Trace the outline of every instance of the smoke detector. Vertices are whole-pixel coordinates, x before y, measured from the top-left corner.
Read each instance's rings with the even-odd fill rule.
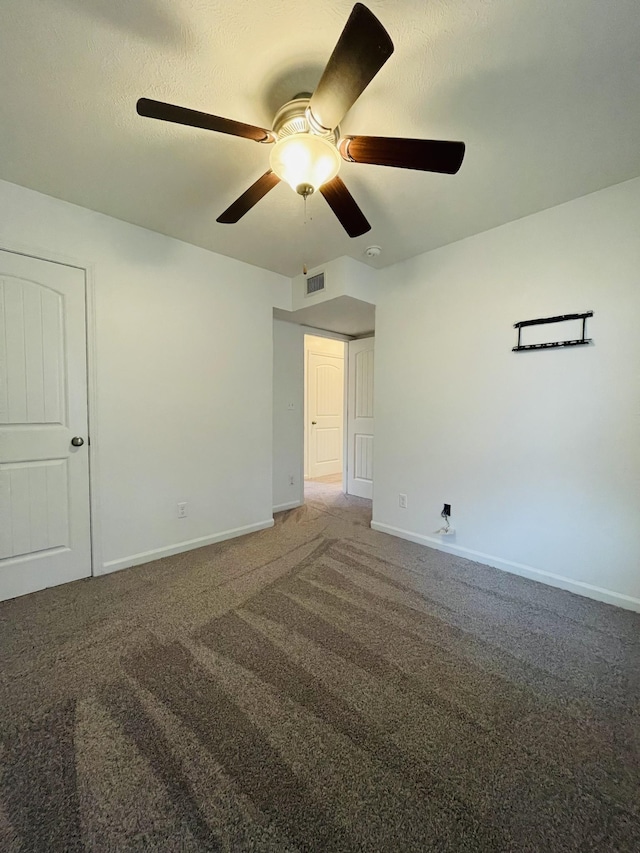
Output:
[[[370,246],[365,249],[364,253],[367,257],[371,258],[375,258],[380,255],[382,250],[380,246],[374,245],[375,246]]]

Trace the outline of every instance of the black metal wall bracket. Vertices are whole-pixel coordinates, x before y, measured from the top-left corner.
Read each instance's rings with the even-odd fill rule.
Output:
[[[518,328],[518,339],[517,344],[511,351],[519,351],[563,347],[585,345],[591,343],[593,339],[585,337],[586,331],[586,319],[593,316],[593,310],[588,312],[522,321],[514,324],[514,328]],[[521,328],[528,326],[539,325],[573,320],[582,319],[582,338],[578,339],[526,345],[521,344]]]

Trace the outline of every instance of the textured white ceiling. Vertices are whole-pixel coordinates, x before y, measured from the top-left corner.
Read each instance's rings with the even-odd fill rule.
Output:
[[[640,113],[638,95],[640,60],[640,14],[637,0],[372,0],[368,4],[390,33],[397,50],[342,123],[343,132],[465,140],[468,148],[464,164],[456,177],[345,163],[340,173],[373,226],[368,234],[350,241],[320,195],[309,200],[309,222],[303,223],[302,200],[281,183],[236,225],[217,225],[215,217],[268,168],[269,146],[138,117],[135,111],[136,98],[145,96],[269,127],[276,108],[302,89],[313,90],[353,4],[339,0],[51,0],[2,0],[0,7],[0,177],[286,275],[347,255],[380,267],[640,174]],[[369,244],[380,244],[384,253],[374,262],[362,257]]]

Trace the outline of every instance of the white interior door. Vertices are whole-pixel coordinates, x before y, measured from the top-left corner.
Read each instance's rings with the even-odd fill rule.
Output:
[[[341,473],[343,464],[344,369],[344,358],[327,354],[309,351],[307,367],[308,391],[309,453],[309,477],[313,478]]]
[[[373,451],[374,429],[373,407],[374,391],[374,337],[348,342],[348,449],[347,472],[347,493],[372,500],[373,494]]]
[[[0,600],[91,575],[91,562],[87,421],[86,335],[84,274],[81,270],[0,250]],[[83,441],[81,446],[72,445],[73,437]]]

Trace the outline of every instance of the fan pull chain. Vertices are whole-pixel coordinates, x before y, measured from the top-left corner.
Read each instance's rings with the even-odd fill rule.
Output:
[[[303,195],[304,209],[304,219],[303,223],[305,227],[307,224],[307,195]],[[307,274],[307,267],[306,263],[303,263],[303,275],[306,276]],[[304,239],[304,244],[306,244],[308,240]]]

